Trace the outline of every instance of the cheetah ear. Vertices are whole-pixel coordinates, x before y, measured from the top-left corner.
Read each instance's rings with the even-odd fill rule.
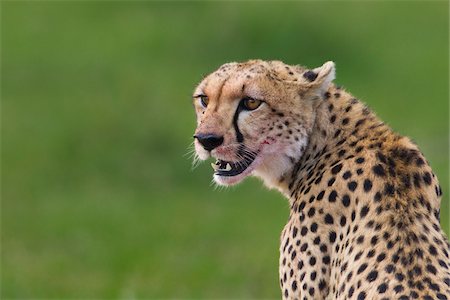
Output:
[[[301,81],[303,88],[310,92],[321,95],[327,91],[331,82],[335,79],[335,65],[333,61],[328,61],[320,67],[310,70],[305,71],[302,75],[302,81]]]

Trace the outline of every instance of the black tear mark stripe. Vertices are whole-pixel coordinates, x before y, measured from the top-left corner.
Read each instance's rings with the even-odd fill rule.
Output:
[[[244,140],[244,138],[238,126],[238,120],[240,112],[244,109],[243,102],[239,102],[239,103],[235,113],[233,117],[233,125],[236,132],[236,136],[237,140],[238,143],[242,143]]]
[[[238,126],[238,121],[239,115],[242,110],[244,110],[244,106],[243,101],[240,101],[237,108],[235,113],[233,117],[233,123],[236,133],[237,142],[241,144],[240,145],[238,149],[238,154],[243,157],[245,157],[246,153],[245,152],[245,146],[242,144],[244,140],[244,138]]]
[[[238,142],[238,143],[242,143],[244,141],[244,137],[239,129],[237,122],[239,118],[239,115],[244,108],[243,102],[241,101],[236,109],[236,111],[234,114],[233,119],[233,123],[234,129],[236,132],[236,138]]]

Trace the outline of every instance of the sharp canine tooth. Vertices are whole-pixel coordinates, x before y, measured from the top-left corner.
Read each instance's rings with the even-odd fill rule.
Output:
[[[219,166],[217,164],[211,163],[211,167],[215,170],[213,171],[217,171],[219,168]]]
[[[225,171],[230,171],[232,168],[230,164],[228,162],[225,169]]]

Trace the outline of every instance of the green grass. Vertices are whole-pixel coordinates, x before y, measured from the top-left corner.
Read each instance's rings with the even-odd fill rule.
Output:
[[[429,160],[443,187],[442,225],[449,234],[449,206],[448,41],[448,2],[176,2],[114,2],[2,1],[1,6],[2,185],[1,238],[1,298],[279,298],[278,277],[278,250],[279,234],[288,216],[288,202],[276,192],[265,190],[257,180],[251,179],[235,188],[217,191],[210,183],[211,171],[207,163],[191,171],[191,163],[185,155],[195,126],[190,94],[201,77],[225,62],[253,58],[274,59],[314,67],[333,59],[337,65],[337,82],[368,104],[397,131],[414,139]]]

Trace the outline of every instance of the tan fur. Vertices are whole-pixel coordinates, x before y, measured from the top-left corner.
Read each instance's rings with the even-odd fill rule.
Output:
[[[241,143],[259,155],[244,173],[233,178],[225,178],[215,175],[215,180],[220,184],[229,185],[242,181],[247,175],[260,176],[268,187],[280,190],[289,200],[291,209],[289,219],[282,233],[280,249],[280,281],[283,297],[291,299],[416,299],[450,299],[450,265],[448,241],[439,225],[439,212],[441,192],[436,176],[417,147],[407,138],[398,135],[382,122],[364,105],[347,92],[331,83],[334,78],[334,65],[331,61],[318,68],[310,70],[303,67],[286,65],[278,61],[268,62],[256,60],[243,63],[226,64],[204,79],[196,89],[194,95],[208,95],[209,103],[205,109],[195,100],[198,125],[196,133],[213,133],[224,137],[224,143],[209,153],[196,141],[196,149],[200,158],[205,159],[211,156],[230,161],[239,161],[238,148]],[[243,142],[238,144],[233,117],[240,102],[245,96],[265,101],[257,110],[240,112],[237,125],[243,136]]]

